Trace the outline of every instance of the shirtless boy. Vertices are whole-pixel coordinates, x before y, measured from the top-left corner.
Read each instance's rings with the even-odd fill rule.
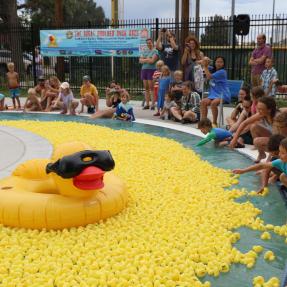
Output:
[[[20,96],[19,83],[19,76],[17,72],[15,72],[14,67],[14,63],[11,62],[7,64],[8,70],[7,75],[6,73],[7,77],[8,86],[13,103],[13,106],[15,110],[16,108],[16,102],[17,100],[18,109],[22,108],[21,107],[19,96]]]

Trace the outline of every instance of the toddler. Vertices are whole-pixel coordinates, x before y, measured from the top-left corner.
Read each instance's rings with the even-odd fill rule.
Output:
[[[159,87],[157,105],[157,109],[158,109],[157,113],[154,114],[154,116],[160,116],[160,112],[162,111],[164,104],[164,98],[166,93],[168,92],[171,79],[170,75],[170,71],[168,67],[169,66],[163,65],[161,71],[162,71],[162,75],[159,80]]]
[[[161,110],[160,118],[164,120],[166,119],[166,115],[169,120],[171,118],[171,114],[170,110],[172,107],[176,107],[176,105],[174,101],[173,100],[173,96],[169,93],[168,92],[165,96],[165,101],[164,106],[162,112]]]
[[[276,88],[276,87],[273,81],[277,79],[277,72],[273,66],[273,62],[272,58],[267,57],[265,61],[265,68],[267,69],[263,70],[263,71],[261,75],[261,85],[264,91],[266,96],[275,96]]]
[[[42,109],[40,102],[37,96],[36,90],[34,88],[30,88],[28,91],[28,95],[26,101],[24,105],[24,112],[29,111],[41,111]]]
[[[178,70],[177,69],[174,73],[174,81],[171,85],[171,93],[174,98],[175,103],[179,106],[181,105],[181,99],[183,95],[183,91],[182,93],[183,87],[183,83],[182,78],[183,80],[183,75],[182,71]]]
[[[121,96],[121,102],[117,105],[116,110],[114,114],[114,118],[125,121],[134,121],[135,119],[132,106],[128,103],[129,99],[129,97],[127,93],[123,93]]]
[[[158,96],[159,80],[162,75],[161,69],[164,65],[164,62],[162,60],[158,60],[156,64],[156,70],[153,74],[153,77],[152,75],[154,85],[153,88],[154,95],[153,96],[151,110],[154,110],[155,108],[155,102],[157,102]]]

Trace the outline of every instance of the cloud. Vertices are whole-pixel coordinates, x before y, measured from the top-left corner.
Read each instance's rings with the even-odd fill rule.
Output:
[[[124,0],[124,18],[127,19],[141,19],[164,18],[174,18],[175,10],[175,0],[147,0],[143,1],[135,0]],[[257,15],[262,14],[272,14],[273,2],[272,0],[235,0],[235,14],[253,14]],[[209,0],[201,0],[200,12],[202,17],[214,16],[215,14],[227,16],[231,15],[231,6],[232,0]],[[111,18],[111,11],[110,0],[96,0],[96,3],[104,9],[107,18]],[[276,1],[275,12],[280,13],[283,11],[287,11],[287,1]],[[190,0],[191,3],[196,0]],[[119,0],[120,3],[123,0]]]

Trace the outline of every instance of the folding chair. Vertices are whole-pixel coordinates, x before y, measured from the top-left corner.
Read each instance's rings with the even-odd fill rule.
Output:
[[[238,98],[238,95],[241,88],[243,84],[243,81],[241,80],[228,80],[227,83],[230,92],[231,98]],[[221,94],[220,97],[219,114],[219,127],[223,127],[224,125],[224,117],[223,106],[224,102],[223,98],[223,94]]]

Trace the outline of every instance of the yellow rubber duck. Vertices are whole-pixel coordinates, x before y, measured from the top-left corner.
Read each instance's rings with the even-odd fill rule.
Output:
[[[52,35],[49,35],[48,39],[49,38],[48,48],[49,47],[58,47],[56,36]]]
[[[36,229],[59,229],[82,226],[102,220],[117,214],[125,208],[127,203],[127,193],[124,185],[121,179],[116,176],[110,171],[114,166],[114,162],[111,155],[108,151],[92,151],[88,145],[80,142],[72,142],[63,144],[57,147],[52,155],[51,160],[47,159],[38,159],[30,160],[19,165],[13,172],[11,176],[0,180],[0,223],[8,226],[29,228]]]

